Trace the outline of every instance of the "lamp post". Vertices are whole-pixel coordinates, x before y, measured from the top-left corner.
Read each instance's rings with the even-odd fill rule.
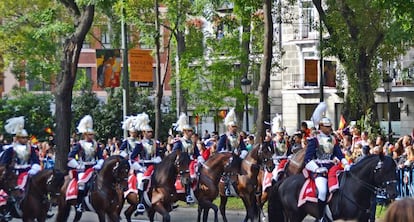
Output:
[[[388,110],[387,114],[388,122],[388,141],[391,142],[392,136],[391,118],[391,114],[390,116],[391,110],[390,95],[392,91],[392,81],[393,79],[389,76],[387,75],[383,80],[384,93],[385,92],[387,96],[387,102]]]
[[[252,81],[247,78],[247,76],[244,76],[241,81],[241,86],[243,94],[245,94],[245,101],[246,119],[246,132],[250,131],[249,130],[249,126],[248,109],[248,94],[249,94],[251,89],[251,85]]]

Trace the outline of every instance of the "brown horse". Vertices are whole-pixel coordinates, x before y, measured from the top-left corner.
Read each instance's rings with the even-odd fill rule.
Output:
[[[218,208],[213,202],[219,194],[219,189],[218,185],[221,177],[224,172],[238,172],[240,169],[241,161],[240,157],[236,156],[229,152],[217,153],[219,154],[214,155],[205,162],[199,169],[198,185],[195,191],[195,195],[198,202],[198,214],[197,221],[200,222],[202,212],[203,214],[203,222],[206,222],[208,218],[208,213],[209,209],[214,209],[214,221],[217,222],[218,220]]]
[[[157,211],[163,218],[163,222],[170,222],[170,217],[169,213],[172,209],[171,205],[177,200],[176,190],[175,186],[175,182],[178,174],[181,178],[182,184],[188,184],[190,180],[189,170],[189,166],[190,160],[188,153],[179,151],[175,151],[170,154],[163,159],[159,164],[155,165],[154,173],[153,173],[151,181],[151,185],[148,193],[151,199],[151,205],[147,209],[148,216],[151,222],[154,221],[154,216]]]
[[[90,204],[86,204],[88,210],[95,211],[98,215],[99,221],[105,221],[106,214],[110,221],[120,221],[119,213],[119,207],[121,207],[120,197],[117,188],[120,187],[125,190],[128,186],[127,181],[130,168],[128,160],[119,155],[115,155],[109,157],[105,160],[101,170],[96,174],[93,175],[91,179],[92,184],[86,199],[90,199]],[[76,199],[66,201],[66,192],[70,179],[71,178],[67,177],[64,185],[62,186],[58,212],[56,222],[67,221],[70,211],[71,206],[76,206]],[[82,215],[82,212],[77,212],[73,221],[79,221]]]
[[[64,182],[64,174],[58,171],[52,170],[43,170],[34,176],[29,179],[26,190],[25,191],[25,195],[22,200],[20,207],[22,211],[22,221],[33,221],[37,220],[38,222],[45,221],[48,217],[47,213],[49,209],[50,205],[50,201],[52,198],[56,198],[56,195],[59,195],[60,190]]]
[[[259,207],[257,203],[256,193],[258,189],[257,186],[259,185],[258,180],[259,172],[261,168],[267,170],[271,172],[274,167],[273,159],[272,158],[274,151],[269,142],[263,142],[260,144],[256,144],[254,148],[253,148],[242,162],[241,164],[240,173],[232,175],[232,180],[236,182],[235,186],[237,194],[242,200],[244,204],[246,211],[246,215],[244,221],[249,221],[247,220],[256,221],[259,217]],[[224,194],[224,190],[225,184],[221,180],[219,185],[220,193],[220,211],[224,222],[227,222],[227,219],[225,215],[225,208],[227,201],[228,197]]]
[[[286,156],[287,162],[285,166],[284,166],[282,171],[277,175],[277,180],[281,180],[289,176],[301,173],[304,167],[304,158],[306,151],[306,149],[300,149],[297,153],[293,154],[288,158]],[[263,189],[263,183],[266,171],[265,169],[260,169],[259,175],[258,176],[258,180],[257,201],[259,208],[261,214],[264,219],[265,215],[263,209],[264,204],[267,202],[269,193],[270,186]],[[273,173],[268,171],[267,171],[269,173]]]

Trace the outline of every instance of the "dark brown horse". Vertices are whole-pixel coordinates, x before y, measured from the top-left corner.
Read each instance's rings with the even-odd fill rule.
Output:
[[[189,170],[189,166],[190,160],[188,153],[185,152],[175,151],[165,157],[159,164],[155,165],[154,172],[151,179],[151,185],[149,189],[148,195],[151,200],[150,206],[148,206],[147,210],[148,216],[151,222],[154,221],[154,216],[156,212],[162,215],[163,219],[162,222],[170,222],[170,215],[169,213],[172,209],[171,205],[177,200],[176,190],[175,186],[175,182],[178,174],[181,178],[182,184],[188,184],[190,180]]]
[[[33,221],[37,220],[38,222],[45,221],[48,217],[47,213],[49,209],[51,200],[60,194],[60,190],[64,182],[64,174],[58,171],[52,170],[43,170],[34,176],[30,177],[25,191],[25,195],[22,200],[20,207],[22,211],[22,221]]]
[[[197,187],[195,191],[195,195],[198,202],[198,214],[197,221],[200,222],[201,214],[203,214],[203,222],[206,222],[208,219],[208,213],[209,209],[213,209],[214,213],[214,221],[217,222],[218,220],[218,208],[213,202],[219,194],[219,189],[218,185],[223,172],[236,172],[240,170],[241,161],[240,157],[236,156],[229,152],[224,152],[216,154],[211,157],[203,164],[200,167]]]
[[[232,176],[232,181],[236,182],[235,186],[237,194],[242,200],[244,204],[246,211],[246,216],[244,220],[245,221],[251,220],[252,221],[258,220],[259,216],[259,207],[257,201],[256,193],[259,185],[258,180],[260,169],[264,169],[271,172],[274,167],[273,159],[272,158],[274,151],[269,142],[264,142],[260,144],[256,144],[254,148],[253,148],[242,162],[241,165],[240,172]],[[224,190],[225,184],[221,181],[219,185],[220,191],[220,211],[224,222],[227,222],[227,219],[225,215],[225,208],[227,201],[228,197],[224,194]]]
[[[119,187],[125,190],[128,186],[127,181],[130,168],[128,160],[119,155],[115,155],[109,157],[105,160],[101,170],[91,178],[92,184],[86,199],[90,199],[90,204],[86,204],[88,210],[95,211],[98,215],[99,221],[105,221],[107,215],[110,221],[120,221],[119,213],[119,209],[121,206],[121,198],[117,192]],[[70,179],[67,177],[64,185],[62,186],[58,212],[56,220],[57,222],[66,221],[69,215],[71,206],[76,206],[76,199],[72,200],[66,201],[66,192]],[[82,212],[77,212],[73,221],[79,221],[82,215]]]
[[[17,180],[19,171],[14,168],[15,162],[15,158],[12,156],[10,164],[6,165],[0,165],[0,189],[7,193],[7,197],[5,197],[7,204],[0,207],[0,221],[8,221],[13,218],[21,218],[22,214],[19,204],[24,194],[22,190],[17,188]],[[15,154],[13,151],[13,155]]]

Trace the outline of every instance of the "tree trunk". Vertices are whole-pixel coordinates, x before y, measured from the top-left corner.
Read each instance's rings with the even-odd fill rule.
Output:
[[[258,114],[256,122],[257,130],[256,137],[260,142],[265,136],[266,132],[264,124],[265,120],[269,122],[270,116],[270,106],[268,102],[269,94],[268,96],[270,85],[270,74],[272,58],[273,36],[273,24],[271,12],[272,6],[272,0],[265,0],[263,8],[264,12],[264,48],[263,59],[260,70],[260,78],[258,88],[259,97],[258,104]]]
[[[155,0],[155,7],[156,15],[155,19],[156,33],[155,39],[156,51],[156,90],[155,107],[154,105],[155,111],[155,133],[154,138],[158,139],[160,134],[161,118],[161,105],[163,94],[163,83],[161,77],[160,56],[160,32],[159,15],[158,0]]]
[[[70,12],[71,12],[75,22],[75,32],[64,41],[64,55],[62,63],[62,70],[58,75],[56,85],[55,97],[56,101],[56,135],[55,139],[56,145],[56,164],[55,168],[63,172],[67,172],[67,156],[70,150],[71,125],[72,115],[71,117],[72,91],[76,77],[77,67],[82,46],[84,40],[86,35],[90,29],[93,21],[95,8],[93,4],[82,8],[82,12],[77,6],[74,0],[70,1],[61,1]]]

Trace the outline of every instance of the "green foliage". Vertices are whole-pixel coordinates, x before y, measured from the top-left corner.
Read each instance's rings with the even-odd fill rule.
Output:
[[[4,134],[4,126],[7,119],[20,116],[25,116],[25,128],[30,135],[34,135],[40,140],[46,139],[50,135],[45,132],[45,129],[49,127],[53,129],[53,117],[51,112],[51,108],[52,96],[49,94],[34,94],[27,91],[23,89],[16,89],[11,92],[10,97],[7,96],[0,100],[0,132]]]
[[[366,113],[360,118],[362,119],[357,120],[357,125],[360,127],[361,131],[361,132],[366,131],[367,131],[370,138],[375,140],[376,137],[381,134],[381,129],[379,124],[377,121],[373,121],[373,117],[372,119],[373,114],[371,110],[372,109],[368,109]]]

